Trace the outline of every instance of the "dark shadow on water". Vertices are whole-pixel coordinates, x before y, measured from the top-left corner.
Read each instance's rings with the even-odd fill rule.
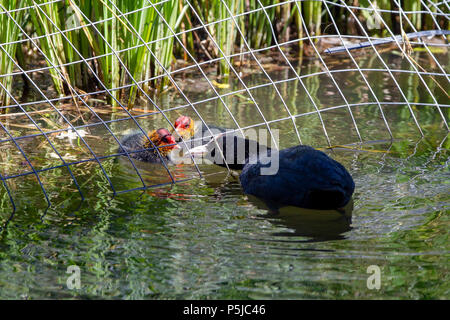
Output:
[[[257,216],[266,219],[276,226],[292,229],[292,232],[281,232],[273,233],[272,236],[289,237],[296,237],[300,236],[312,238],[301,242],[313,242],[345,239],[344,233],[352,229],[351,225],[353,206],[353,198],[342,211],[334,210],[318,210],[293,207],[285,207],[280,209],[278,213],[273,213],[269,211],[267,214]],[[264,203],[260,200],[250,195],[248,200],[257,207],[261,209],[267,209]]]
[[[352,229],[351,225],[353,208],[353,197],[343,210],[315,210],[296,207],[285,207],[280,209],[278,213],[274,213],[267,207],[263,201],[251,195],[247,195],[247,200],[258,209],[265,210],[267,214],[260,214],[256,215],[257,218],[264,219],[276,226],[291,229],[292,231],[273,233],[270,235],[278,237],[307,237],[310,239],[298,240],[264,239],[264,241],[289,242],[314,242],[345,239],[345,233]],[[219,202],[225,196],[235,195],[238,196],[243,194],[238,179],[230,176],[226,176],[225,171],[222,175],[210,176],[206,176],[206,184],[215,190],[214,195]]]

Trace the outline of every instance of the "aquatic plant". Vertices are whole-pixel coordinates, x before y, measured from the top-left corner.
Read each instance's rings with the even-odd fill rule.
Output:
[[[437,1],[425,8],[423,1],[359,0],[360,10],[341,0],[330,1],[325,8],[324,2],[313,0],[294,2],[259,0],[240,1],[232,0],[180,0],[176,1],[124,0],[101,0],[97,1],[75,0],[47,1],[43,0],[0,0],[0,41],[3,45],[0,53],[1,83],[5,88],[0,91],[0,100],[7,105],[11,97],[6,93],[12,91],[12,74],[16,62],[20,65],[34,61],[45,61],[57,96],[74,95],[71,88],[78,90],[107,89],[110,93],[108,102],[114,106],[120,101],[128,104],[131,109],[138,96],[166,90],[171,80],[168,74],[177,59],[192,60],[217,59],[217,73],[227,79],[234,61],[232,56],[241,51],[246,51],[242,35],[251,49],[267,48],[277,42],[282,44],[290,39],[302,39],[306,29],[315,42],[322,33],[335,33],[328,11],[333,15],[334,26],[347,33],[358,32],[347,28],[352,28],[349,19],[354,13],[373,35],[386,35],[387,27],[396,32],[400,30],[399,25],[406,32],[416,28],[449,28],[449,23],[442,14],[431,14],[442,11]],[[28,26],[28,37],[34,37],[33,43],[22,41],[20,26]],[[35,56],[26,58],[24,52],[36,46]],[[298,40],[299,54],[303,53],[303,40]],[[378,14],[373,14],[374,9],[381,10]],[[404,14],[398,13],[400,5]],[[381,18],[385,23],[379,24]]]

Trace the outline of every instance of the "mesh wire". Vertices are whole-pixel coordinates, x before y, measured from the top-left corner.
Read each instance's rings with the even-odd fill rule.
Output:
[[[8,16],[20,30],[21,38],[15,41],[0,43],[3,58],[13,61],[13,72],[1,74],[1,78],[10,76],[28,83],[35,93],[32,99],[21,101],[0,82],[1,89],[10,97],[11,104],[0,106],[0,125],[3,131],[0,137],[0,149],[8,145],[21,155],[23,162],[14,164],[20,168],[11,173],[6,170],[0,173],[0,178],[14,213],[16,206],[15,185],[26,177],[35,177],[49,208],[52,203],[43,174],[57,170],[66,170],[79,197],[83,200],[85,189],[74,169],[84,165],[97,164],[104,181],[112,195],[185,181],[186,179],[175,177],[172,170],[163,162],[169,180],[162,183],[148,183],[141,168],[128,152],[112,152],[100,154],[83,133],[95,127],[102,127],[106,135],[113,140],[118,151],[121,134],[114,129],[114,123],[127,121],[147,135],[143,120],[156,115],[161,116],[168,128],[173,128],[173,118],[167,115],[174,111],[183,114],[187,109],[205,123],[201,110],[205,103],[219,102],[224,108],[222,117],[227,117],[239,132],[254,127],[264,127],[272,137],[272,127],[279,122],[293,126],[297,144],[303,142],[296,122],[299,118],[312,115],[318,117],[322,134],[328,146],[332,145],[328,127],[322,116],[340,109],[348,111],[348,119],[357,137],[356,145],[365,141],[355,116],[355,107],[377,106],[384,126],[378,129],[387,132],[392,139],[393,135],[385,106],[406,105],[417,131],[423,136],[424,132],[416,115],[415,106],[430,108],[440,115],[444,127],[448,132],[448,120],[442,110],[450,106],[437,100],[425,77],[438,78],[445,91],[450,82],[448,66],[439,62],[434,53],[436,47],[447,49],[449,45],[445,37],[450,33],[442,28],[441,20],[450,20],[450,1],[421,0],[421,11],[409,11],[402,8],[399,0],[393,0],[394,10],[385,10],[377,7],[376,1],[368,0],[368,7],[350,5],[345,1],[321,1],[323,13],[328,19],[327,34],[317,35],[309,30],[303,14],[299,15],[304,33],[293,39],[280,40],[268,10],[287,5],[300,11],[301,1],[287,1],[266,5],[258,0],[256,9],[233,13],[226,1],[222,1],[227,13],[227,18],[208,23],[203,21],[195,6],[188,0],[182,2],[198,22],[193,27],[180,31],[174,31],[160,8],[169,1],[149,2],[143,7],[129,12],[121,12],[113,0],[104,2],[118,14],[104,20],[92,21],[80,11],[86,24],[73,26],[62,31],[42,7],[63,0],[55,0],[10,10],[1,5],[0,14]],[[270,25],[273,40],[271,45],[256,49],[251,46],[238,20],[256,12],[263,13]],[[163,73],[141,80],[135,79],[120,56],[125,52],[145,47]],[[169,34],[147,43],[129,21],[131,14],[153,8],[161,24],[168,28]],[[410,43],[423,48],[435,65],[436,72],[429,72],[417,64],[407,52],[403,37],[390,28],[382,14],[394,14],[401,18],[403,26],[413,32],[408,34]],[[97,28],[103,23],[119,19],[136,36],[136,45],[118,51],[102,34]],[[107,160],[126,156],[132,168],[131,174],[140,180],[141,186],[118,190],[105,164]],[[69,32],[88,27],[108,49],[109,53],[85,57],[69,39]],[[326,76],[331,82],[336,96],[340,97],[343,103],[321,108],[307,84],[308,78]],[[100,85],[95,90],[84,92],[77,89],[65,78],[61,68],[83,63]],[[112,56],[130,81],[111,88],[103,83],[95,65],[100,57]],[[65,46],[69,46],[79,55],[69,62],[58,64],[41,49],[39,40],[57,35],[61,35]],[[170,40],[177,44],[182,50],[188,63],[171,69],[166,68],[152,49],[152,44]],[[240,51],[227,55],[218,44],[217,37],[209,31],[212,24],[232,22],[241,46]],[[263,121],[243,127],[238,114],[229,105],[227,98],[237,94],[246,94]],[[350,102],[337,76],[349,72],[358,73],[372,101]],[[13,14],[22,11],[35,10],[52,25],[53,32],[40,36],[27,29],[15,20]],[[292,55],[286,53],[286,47],[305,43],[320,68],[318,72],[302,73],[295,67]],[[281,104],[276,106],[285,110],[288,116],[275,119],[268,119],[254,96],[255,90],[272,88]],[[293,112],[286,97],[280,90],[280,84],[296,82],[300,86],[313,107],[313,111]],[[211,65],[215,65],[224,60],[230,71],[230,76],[236,79],[240,89],[225,92],[219,90],[207,71]],[[201,33],[217,53],[217,57],[208,56],[201,59],[194,57],[183,41],[183,36],[192,32]],[[177,104],[169,107],[150,94],[144,87],[147,83],[167,78],[178,98]],[[429,101],[412,101],[404,91],[396,78],[399,73],[412,74],[431,97]],[[6,51],[7,46],[27,44],[45,63],[32,65],[26,70]],[[37,167],[28,146],[22,147],[29,141],[40,141],[50,147],[52,156],[61,161],[59,165],[41,166]],[[375,73],[386,73],[399,95],[390,101],[380,101],[369,75]],[[206,83],[205,95],[201,99],[187,94],[177,77],[185,72],[196,72]],[[135,88],[151,108],[138,112],[131,110],[117,96],[117,91]],[[276,80],[261,60],[264,52],[274,52],[292,76]],[[65,156],[54,136],[76,136],[79,146],[86,151],[81,159]],[[53,69],[70,91],[71,95],[56,97],[47,88],[49,84],[34,75],[48,75]],[[250,59],[263,80],[259,83],[250,85],[245,81],[241,71],[231,60]],[[116,116],[105,119],[99,108],[95,108],[88,101],[100,96],[107,97],[116,102],[119,112]],[[389,39],[382,40],[367,33],[365,22],[360,20],[362,10],[373,16],[381,28],[386,29]],[[400,67],[391,65],[381,55],[385,47],[378,44],[389,41],[404,57]],[[433,32],[417,37],[419,31],[409,17],[418,13],[430,18]],[[359,34],[351,34],[338,23],[333,13],[338,8],[347,12]],[[68,115],[66,107],[73,101],[90,113],[90,119],[81,124],[76,121],[80,119]],[[366,47],[364,54],[373,55],[379,61],[380,68],[362,68],[358,62],[359,47]],[[60,123],[60,128],[44,129],[45,114],[55,115]],[[339,59],[348,59],[350,67],[343,68],[335,67],[329,59],[339,51]],[[318,44],[325,39],[338,39],[332,47],[325,51]],[[16,134],[10,127],[23,126],[38,132]],[[430,34],[442,40],[437,42],[425,41]],[[198,178],[202,175],[198,166],[194,165]]]

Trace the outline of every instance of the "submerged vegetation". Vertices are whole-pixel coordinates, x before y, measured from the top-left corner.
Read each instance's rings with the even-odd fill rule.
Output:
[[[316,41],[319,34],[336,34],[335,26],[343,34],[390,36],[389,29],[398,34],[401,30],[410,31],[428,29],[449,29],[450,25],[445,16],[447,8],[435,0],[425,6],[423,1],[377,0],[344,1],[340,0],[327,1],[209,0],[175,0],[171,1],[141,0],[132,1],[120,0],[100,0],[96,1],[74,0],[49,1],[45,0],[0,0],[0,40],[2,44],[0,54],[0,99],[3,105],[10,105],[15,76],[22,75],[26,86],[29,82],[20,70],[35,69],[38,64],[50,77],[57,96],[75,95],[75,91],[109,90],[112,106],[119,101],[132,105],[139,94],[151,94],[156,90],[163,91],[172,80],[167,74],[179,58],[191,64],[197,61],[217,59],[217,73],[226,79],[232,70],[233,64],[242,59],[241,52],[268,47],[276,43],[283,43],[295,38],[300,54],[311,37]],[[374,14],[373,8],[381,9],[380,14]],[[361,23],[355,22],[356,16]]]

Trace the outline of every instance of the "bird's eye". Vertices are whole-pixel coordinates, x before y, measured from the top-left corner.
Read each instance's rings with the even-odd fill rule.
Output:
[[[185,124],[184,127],[184,128],[188,128],[189,126],[189,124]]]

